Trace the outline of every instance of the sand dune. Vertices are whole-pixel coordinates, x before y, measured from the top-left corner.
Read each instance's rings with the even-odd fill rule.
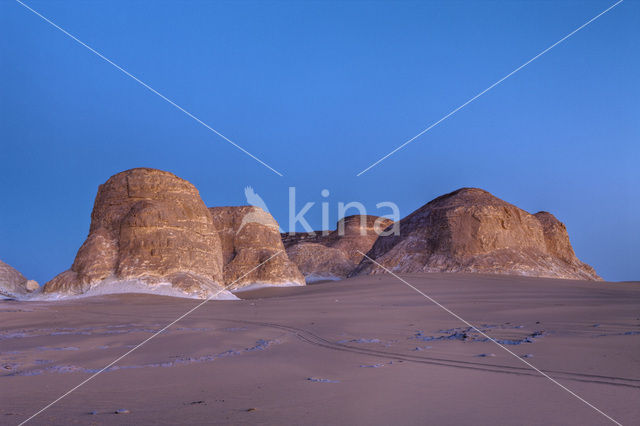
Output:
[[[240,301],[211,301],[34,419],[32,424],[375,424],[611,424],[604,417],[397,280],[384,274],[302,287],[266,288],[239,293]],[[624,425],[640,422],[640,284],[636,283],[612,283],[462,274],[416,274],[402,276],[497,340]],[[126,294],[54,302],[1,302],[1,423],[17,424],[194,306],[198,301],[158,296]],[[130,412],[114,414],[119,408]]]

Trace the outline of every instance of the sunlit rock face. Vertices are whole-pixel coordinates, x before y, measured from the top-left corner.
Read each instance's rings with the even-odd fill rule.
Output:
[[[237,291],[257,286],[281,286],[304,285],[305,281],[297,266],[288,257],[280,236],[279,225],[271,215],[258,207],[250,206],[231,206],[227,207],[213,207],[209,209],[221,242],[225,284],[233,291]]]
[[[88,237],[80,248],[70,269],[60,274],[45,284],[44,293],[77,294],[100,290],[100,286],[113,287],[118,292],[127,290],[127,283],[136,283],[135,291],[147,291],[153,293],[162,289],[162,293],[201,298],[212,297],[234,297],[223,289],[224,280],[222,250],[218,234],[210,214],[195,187],[190,183],[170,173],[154,169],[136,168],[116,174],[99,187],[91,217],[91,223]]]
[[[430,272],[468,272],[519,275],[573,279],[600,280],[593,268],[578,259],[572,249],[565,226],[549,213],[540,212],[533,215],[492,195],[484,190],[473,188],[463,188],[448,194],[438,197],[399,221],[399,235],[380,236],[367,255],[384,267],[395,273]],[[385,273],[384,268],[364,258],[351,275]]]

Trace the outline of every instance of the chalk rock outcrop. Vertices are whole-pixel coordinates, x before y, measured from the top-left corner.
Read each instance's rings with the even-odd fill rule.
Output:
[[[431,272],[465,272],[519,275],[573,279],[596,280],[601,279],[591,267],[579,261],[573,252],[565,226],[549,213],[541,212],[533,215],[492,195],[484,190],[473,188],[463,188],[435,199],[399,221],[399,235],[380,236],[367,255],[386,268],[396,273]],[[384,269],[365,258],[351,275],[385,273]]]
[[[344,218],[337,222],[336,230],[330,231],[317,231],[313,233],[307,233],[281,234],[289,257],[298,267],[308,282],[323,280],[341,279],[347,277],[361,261],[363,256],[360,252],[365,253],[369,251],[381,232],[393,224],[393,221],[383,217],[368,215],[352,215]]]
[[[215,228],[217,229],[222,249],[223,268],[225,285],[233,292],[264,285],[275,286],[305,285],[305,280],[295,264],[289,260],[280,236],[279,225],[271,215],[258,207],[250,206],[209,207]]]
[[[19,298],[31,293],[38,291],[40,287],[36,281],[27,279],[18,271],[9,265],[1,261],[0,262],[0,296],[11,298]]]
[[[170,173],[154,169],[136,168],[116,174],[100,186],[95,200],[88,237],[79,250],[71,268],[45,284],[44,292],[64,295],[89,293],[94,294],[113,292],[143,292],[201,298],[236,298],[223,288],[223,264],[221,244],[209,211],[201,199],[197,190],[192,184]]]
[[[34,280],[27,280],[27,282],[25,284],[26,291],[29,293],[32,293],[40,290],[41,288],[38,282]]]

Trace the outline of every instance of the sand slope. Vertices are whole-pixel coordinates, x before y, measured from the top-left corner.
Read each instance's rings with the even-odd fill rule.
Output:
[[[342,424],[416,425],[423,424],[609,424],[605,418],[480,336],[392,277],[379,275],[300,287],[262,289],[238,294],[247,300],[210,302],[36,418],[32,424]],[[610,283],[479,275],[432,274],[403,276],[413,284],[508,346],[517,355],[532,354],[528,360],[625,425],[640,423],[640,285],[636,283]],[[1,421],[5,424],[17,424],[199,302],[190,300],[147,295],[113,295],[58,302],[4,302],[0,303]],[[130,414],[111,414],[124,407]]]

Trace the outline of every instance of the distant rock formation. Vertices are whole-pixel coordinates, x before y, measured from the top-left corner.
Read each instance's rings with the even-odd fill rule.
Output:
[[[391,225],[393,221],[383,217],[367,215],[352,215],[344,218],[337,222],[336,230],[330,231],[318,231],[311,233],[282,234],[283,242],[289,257],[298,267],[308,282],[323,280],[333,280],[345,278],[356,267],[363,257],[358,251],[365,253],[371,248],[381,232]]]
[[[134,291],[202,298],[214,296],[218,298],[236,298],[224,289],[223,264],[221,244],[210,214],[195,187],[190,183],[168,172],[145,168],[136,168],[116,174],[100,186],[95,200],[88,237],[79,250],[71,268],[45,284],[44,292],[66,295],[73,294]]]
[[[399,235],[380,236],[367,255],[385,267],[396,273],[431,272],[465,272],[503,274],[590,280],[601,280],[593,268],[577,259],[571,246],[565,226],[549,213],[541,212],[532,215],[480,189],[472,188],[463,188],[435,199],[399,221]],[[365,258],[350,275],[385,273],[382,268]]]
[[[343,251],[317,243],[302,243],[291,246],[287,250],[287,254],[291,260],[295,263],[303,274],[307,283],[325,280],[337,280],[346,278],[355,266],[353,262],[349,261],[347,256]]]
[[[265,285],[275,286],[304,285],[305,281],[297,266],[289,260],[280,236],[279,225],[271,215],[258,207],[250,206],[235,206],[231,207],[215,207],[209,208],[213,221],[221,242],[225,284],[233,291],[237,291],[251,287]]]
[[[38,282],[34,280],[28,279],[25,285],[26,290],[28,293],[32,293],[41,290],[41,288]]]
[[[18,271],[9,265],[1,261],[0,262],[0,296],[11,298],[19,298],[31,293],[38,291],[40,287],[36,281],[27,279]]]

